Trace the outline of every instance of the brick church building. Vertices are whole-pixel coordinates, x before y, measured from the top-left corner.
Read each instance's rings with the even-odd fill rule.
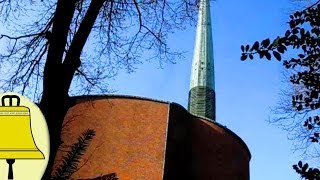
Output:
[[[191,77],[188,110],[180,105],[175,103],[140,97],[121,95],[87,96],[73,97],[75,104],[70,108],[64,121],[64,126],[62,134],[63,147],[73,144],[83,131],[89,129],[94,129],[96,133],[80,163],[80,168],[72,175],[71,179],[102,179],[139,180],[182,180],[186,179],[203,180],[249,180],[249,163],[251,156],[249,149],[241,138],[224,126],[216,122],[215,111],[215,101],[214,68],[210,12],[210,4],[208,0],[202,0],[200,4],[195,47]],[[65,152],[59,150],[56,162],[60,161]]]

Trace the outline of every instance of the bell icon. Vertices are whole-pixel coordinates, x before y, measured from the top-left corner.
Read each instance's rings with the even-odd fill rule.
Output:
[[[20,106],[20,100],[19,96],[15,95],[6,95],[1,98],[2,105],[0,108],[0,159],[5,159],[9,165],[8,179],[13,179],[13,168],[12,166],[16,159],[45,159],[44,155],[38,148],[34,140],[31,129],[31,121],[30,112],[29,108],[24,106]]]

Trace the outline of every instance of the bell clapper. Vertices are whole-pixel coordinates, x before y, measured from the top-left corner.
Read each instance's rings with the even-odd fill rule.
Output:
[[[6,160],[9,165],[8,178],[8,180],[13,180],[13,169],[12,165],[14,164],[15,160],[16,159],[8,159]]]

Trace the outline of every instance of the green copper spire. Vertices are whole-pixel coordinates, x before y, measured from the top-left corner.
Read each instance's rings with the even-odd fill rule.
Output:
[[[210,5],[209,0],[200,0],[200,4],[199,11],[197,28],[195,45],[193,61],[192,66],[191,79],[189,95],[189,103],[188,108],[190,112],[195,115],[202,116],[209,118],[215,121],[215,95],[214,72],[214,61],[213,54],[212,35],[211,24],[210,9]]]

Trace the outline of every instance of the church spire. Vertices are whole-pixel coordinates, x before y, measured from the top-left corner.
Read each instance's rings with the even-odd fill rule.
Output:
[[[214,60],[213,56],[212,35],[211,24],[210,9],[210,5],[209,0],[200,0],[200,4],[199,11],[197,28],[193,62],[192,64],[191,79],[189,94],[189,101],[188,108],[189,112],[195,115],[202,116],[209,118],[215,121],[215,95],[214,72]]]

